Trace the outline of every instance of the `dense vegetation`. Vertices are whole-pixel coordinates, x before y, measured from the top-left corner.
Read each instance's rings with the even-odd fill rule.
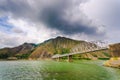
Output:
[[[28,59],[30,54],[26,53],[28,54],[18,54],[16,55],[17,59]]]

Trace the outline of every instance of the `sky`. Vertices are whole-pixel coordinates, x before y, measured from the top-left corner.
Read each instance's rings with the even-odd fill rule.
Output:
[[[7,47],[12,47],[17,46],[26,42],[31,43],[40,43],[48,39],[57,37],[58,36],[62,36],[70,38],[79,40],[92,41],[98,41],[100,40],[105,41],[111,44],[114,43],[119,43],[120,38],[119,33],[120,35],[120,0],[0,0],[0,48]]]

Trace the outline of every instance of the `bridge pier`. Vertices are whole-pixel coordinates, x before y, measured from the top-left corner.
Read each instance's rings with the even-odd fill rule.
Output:
[[[68,62],[72,62],[72,55],[69,55],[68,58]]]
[[[60,57],[58,57],[57,59],[58,63],[60,61]]]
[[[52,60],[56,61],[56,58],[52,58]]]

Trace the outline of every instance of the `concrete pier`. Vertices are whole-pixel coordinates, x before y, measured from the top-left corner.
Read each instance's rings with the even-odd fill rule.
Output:
[[[68,62],[72,62],[72,55],[69,55],[68,58]]]

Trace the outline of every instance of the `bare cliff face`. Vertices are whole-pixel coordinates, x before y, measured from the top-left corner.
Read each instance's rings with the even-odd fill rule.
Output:
[[[106,61],[104,65],[109,67],[120,68],[120,43],[115,43],[117,44],[113,44],[109,45],[110,52],[111,56],[110,60]]]
[[[110,49],[110,50],[112,57],[120,57],[120,43],[116,43],[116,44],[109,45]]]

